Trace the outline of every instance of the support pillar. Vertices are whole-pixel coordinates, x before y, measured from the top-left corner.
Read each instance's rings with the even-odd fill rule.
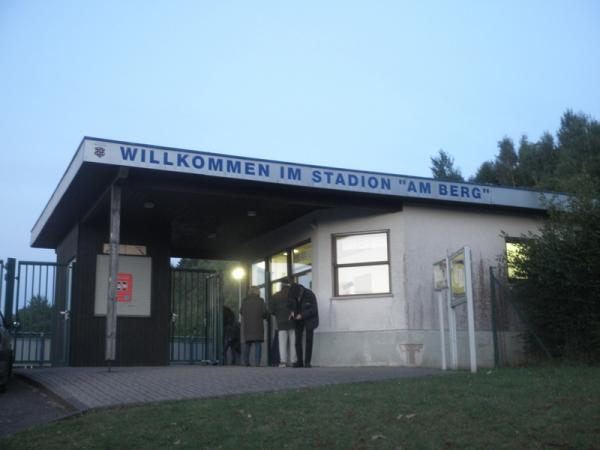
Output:
[[[5,279],[5,303],[4,316],[6,321],[11,324],[13,323],[13,310],[14,292],[14,288],[16,276],[16,258],[8,258],[5,268],[6,272]],[[0,277],[5,274],[0,273]]]
[[[111,369],[111,364],[115,361],[116,351],[117,319],[117,310],[116,305],[118,274],[119,255],[120,233],[121,193],[121,185],[116,181],[111,187],[110,192],[110,240],[109,271],[108,288],[106,322],[106,334],[105,357],[109,370]]]

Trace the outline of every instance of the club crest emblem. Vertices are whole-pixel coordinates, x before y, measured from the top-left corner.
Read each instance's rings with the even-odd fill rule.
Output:
[[[106,155],[105,154],[106,152],[104,147],[96,146],[95,149],[94,153],[97,157],[101,158]]]

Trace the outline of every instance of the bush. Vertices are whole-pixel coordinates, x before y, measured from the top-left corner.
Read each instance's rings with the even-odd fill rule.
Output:
[[[527,315],[536,333],[555,356],[570,359],[583,359],[589,361],[600,361],[600,205],[598,191],[591,182],[580,182],[578,190],[566,204],[550,203],[549,217],[538,234],[531,233],[524,237],[527,243],[515,258],[514,267],[517,277],[521,278],[515,288],[517,300]]]

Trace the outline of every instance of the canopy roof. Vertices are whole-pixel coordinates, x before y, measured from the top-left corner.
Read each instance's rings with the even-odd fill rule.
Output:
[[[465,183],[448,182],[418,177],[256,159],[96,138],[85,137],[31,232],[31,245],[35,247],[55,248],[74,224],[88,220],[108,220],[108,189],[123,167],[127,171],[122,210],[123,220],[139,223],[150,220],[167,222],[171,228],[173,256],[207,255],[225,247],[238,245],[258,235],[317,209],[339,206],[362,206],[400,209],[406,200],[485,208],[544,211],[543,193],[538,191]]]

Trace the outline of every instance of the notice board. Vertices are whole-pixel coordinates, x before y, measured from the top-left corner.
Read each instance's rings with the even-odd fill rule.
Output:
[[[118,316],[150,317],[151,309],[151,284],[152,274],[151,269],[152,257],[124,256],[120,255],[117,282],[117,298],[116,307]],[[106,309],[108,289],[109,255],[97,255],[96,268],[95,307],[95,315],[101,316],[106,315]]]

